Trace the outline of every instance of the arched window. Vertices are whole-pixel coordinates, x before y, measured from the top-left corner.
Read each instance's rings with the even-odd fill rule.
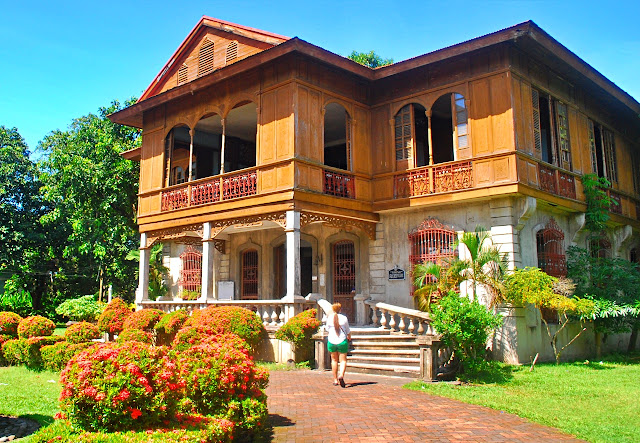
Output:
[[[198,77],[208,74],[214,70],[214,42],[206,38],[205,38],[199,50],[198,67]]]
[[[202,267],[202,253],[189,244],[180,256],[181,262],[181,266],[179,282],[179,289],[182,298],[191,300],[199,298],[201,293]]]
[[[611,258],[611,242],[605,237],[598,237],[590,240],[589,245],[589,250],[592,257],[597,258]]]
[[[408,167],[419,166],[429,165],[428,133],[428,125],[424,107],[416,103],[411,103],[402,107],[398,112],[394,118],[394,144],[398,169],[404,169]],[[413,158],[416,164],[409,164]]]
[[[456,235],[454,230],[445,226],[436,219],[428,219],[408,234],[410,246],[410,262],[412,266],[419,263],[432,262],[430,263],[442,264],[448,259],[456,256],[456,251],[454,245]]]
[[[351,143],[350,116],[344,107],[337,103],[330,103],[325,107],[324,118],[324,164],[331,167],[346,170],[350,170]]]
[[[172,168],[172,183],[175,184],[180,184],[185,182],[185,176],[183,168],[180,166],[176,166]]]
[[[168,133],[165,139],[165,186],[170,186],[182,183],[188,180],[189,158],[191,138],[188,127],[183,125],[175,127]]]
[[[468,115],[466,106],[464,96],[458,93],[450,93],[439,97],[434,103],[431,109],[431,133],[433,157],[433,164],[441,163],[455,160],[457,156],[455,151],[469,147],[468,130]]]
[[[333,244],[333,258],[332,262],[333,270],[333,301],[342,304],[342,313],[352,321],[355,320],[355,311],[354,300],[356,280],[355,245],[353,241],[347,240],[342,240]]]
[[[248,249],[243,252],[241,258],[241,299],[246,300],[258,300],[258,278],[259,274],[258,261],[258,251],[255,249]]]
[[[224,172],[229,172],[256,166],[256,146],[257,124],[257,107],[255,103],[249,102],[237,106],[231,110],[225,119],[225,139]]]
[[[552,217],[545,227],[536,233],[536,239],[538,262],[538,267],[547,274],[556,277],[564,277],[567,273],[567,266],[564,245],[564,234]]]
[[[238,43],[237,41],[233,41],[228,44],[226,52],[226,64],[228,64],[232,62],[237,59],[238,55]]]

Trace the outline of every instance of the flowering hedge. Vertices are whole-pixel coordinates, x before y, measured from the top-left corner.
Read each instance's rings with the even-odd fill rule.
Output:
[[[30,316],[20,321],[17,329],[18,335],[21,338],[39,337],[50,336],[52,335],[56,325],[50,320],[41,316]]]
[[[168,334],[175,334],[183,325],[189,317],[189,313],[185,310],[181,309],[170,313],[166,313],[162,316],[160,320],[155,326],[155,328],[158,333]]]
[[[184,326],[188,327],[192,326],[205,328],[209,335],[213,335],[231,333],[238,335],[248,343],[251,348],[255,347],[261,338],[264,332],[264,328],[262,322],[254,312],[244,308],[229,306],[217,307],[213,306],[205,309],[194,311],[190,318],[185,322]]]
[[[40,352],[44,369],[46,369],[57,372],[63,369],[71,358],[80,352],[95,344],[92,342],[72,343],[67,341],[62,341],[51,345],[47,345],[40,348]]]
[[[181,352],[174,353],[179,371],[180,379],[186,381],[185,390],[187,399],[182,408],[192,407],[194,412],[207,415],[224,416],[237,423],[239,427],[247,431],[251,431],[264,425],[267,413],[265,389],[268,382],[268,372],[256,366],[248,351],[237,346],[239,339],[227,334],[209,337],[201,343]]]
[[[16,313],[4,311],[0,313],[0,335],[8,335],[13,337],[17,337],[17,329],[22,317]]]
[[[165,420],[170,420],[174,414],[178,398],[185,386],[185,380],[178,378],[175,364],[167,356],[165,348],[152,346],[133,341],[122,343],[99,344],[91,347],[71,359],[61,374],[60,382],[63,388],[60,397],[60,409],[71,420],[72,424],[86,430],[97,431],[110,431],[134,429],[160,425]]]
[[[81,343],[88,342],[94,339],[100,338],[100,332],[96,326],[90,323],[86,322],[81,322],[70,326],[66,329],[64,337],[67,342],[76,344]]]
[[[74,321],[93,321],[97,320],[106,307],[106,303],[94,300],[94,295],[87,295],[76,299],[67,300],[59,305],[55,310],[57,314],[65,316]]]
[[[126,318],[123,325],[123,330],[132,329],[136,329],[146,331],[148,332],[153,331],[154,327],[158,322],[165,312],[157,309],[143,309],[133,313]]]
[[[300,348],[310,348],[313,344],[312,337],[318,330],[321,324],[321,323],[316,317],[317,313],[315,309],[309,309],[298,314],[287,321],[275,334],[275,338],[281,340],[289,342]]]
[[[13,337],[9,335],[0,335],[0,366],[3,366],[7,364],[7,361],[4,356],[2,349],[3,344],[8,341],[13,339]]]
[[[51,345],[64,339],[60,336],[50,336],[44,337],[19,338],[6,341],[2,346],[2,353],[9,364],[16,365],[23,364],[29,368],[34,369],[39,369],[43,367],[43,362],[41,354],[41,348],[45,346]]]
[[[120,333],[116,341],[119,342],[135,341],[148,344],[153,344],[153,336],[151,333],[138,329],[126,329]]]
[[[111,335],[120,333],[123,329],[123,325],[126,318],[132,313],[126,303],[121,299],[115,298],[108,304],[106,308],[100,316],[98,322],[98,327],[101,332],[105,332]]]

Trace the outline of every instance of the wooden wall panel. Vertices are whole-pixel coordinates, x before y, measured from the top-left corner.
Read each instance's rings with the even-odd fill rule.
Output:
[[[492,126],[491,134],[492,136],[492,147],[491,152],[498,152],[511,151],[515,149],[512,106],[511,101],[511,87],[509,76],[505,73],[490,77],[489,82],[491,98],[491,107],[490,111]]]
[[[355,105],[352,118],[353,120],[352,130],[353,134],[353,140],[352,145],[353,149],[352,158],[353,164],[352,171],[358,173],[371,174],[371,154],[370,131],[370,112],[366,109]]]
[[[321,103],[321,94],[319,91],[298,85],[297,88],[297,103],[296,108],[298,111],[295,117],[296,127],[295,125],[296,154],[302,158],[322,162],[322,133],[323,127]]]
[[[370,144],[371,150],[372,173],[376,174],[394,171],[395,165],[395,154],[389,121],[391,118],[388,105],[371,110],[371,140]]]
[[[290,84],[277,89],[275,93],[275,140],[276,160],[294,157],[293,147],[294,145],[293,135],[293,97],[292,90],[293,88]]]
[[[261,98],[261,115],[259,116],[260,122],[260,147],[258,160],[259,164],[263,164],[275,161],[276,157],[275,145],[276,139],[276,91],[270,91],[263,94]]]
[[[490,116],[491,101],[489,85],[489,81],[485,78],[470,83],[470,98],[471,102],[469,119],[471,128],[472,144],[472,148],[475,156],[491,153],[491,137],[492,139]]]

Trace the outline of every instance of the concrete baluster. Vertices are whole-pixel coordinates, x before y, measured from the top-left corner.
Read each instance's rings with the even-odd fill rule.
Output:
[[[399,315],[400,319],[398,326],[399,331],[403,333],[405,332],[405,316],[403,315]]]
[[[413,317],[409,317],[409,324],[408,329],[409,333],[413,335],[415,330],[415,326],[414,324]]]
[[[380,321],[380,326],[382,329],[386,329],[387,322],[386,315],[386,310],[382,309],[380,309],[381,316]]]
[[[278,316],[276,310],[276,306],[272,305],[269,305],[269,309],[272,310],[271,318],[271,322],[270,325],[275,326],[277,323]]]
[[[390,316],[389,323],[389,328],[392,332],[396,330],[396,325],[395,316],[393,312],[389,312],[389,318]]]
[[[377,310],[378,310],[376,306],[373,306],[372,309],[372,315],[371,319],[374,327],[377,327],[378,325]]]

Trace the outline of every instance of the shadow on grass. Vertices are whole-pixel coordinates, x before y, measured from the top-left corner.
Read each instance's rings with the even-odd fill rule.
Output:
[[[55,421],[54,417],[49,415],[35,414],[24,414],[19,417],[24,418],[25,418],[33,420],[37,422],[43,427],[47,426],[51,424]]]
[[[482,362],[482,364],[469,368],[463,373],[458,376],[460,381],[476,384],[504,384],[510,382],[513,378],[514,367],[497,361],[490,361],[488,362]]]

